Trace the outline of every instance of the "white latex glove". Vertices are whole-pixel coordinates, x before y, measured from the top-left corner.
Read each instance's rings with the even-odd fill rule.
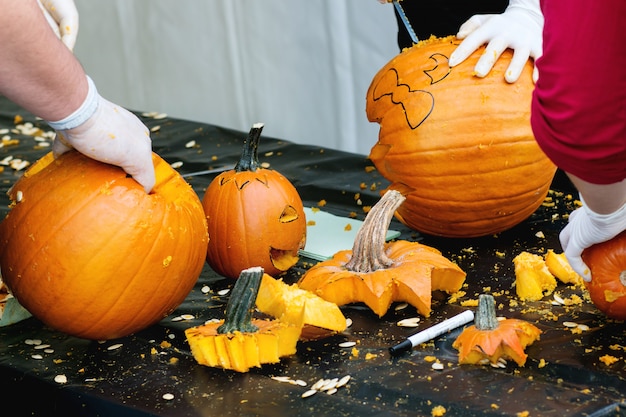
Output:
[[[478,77],[485,77],[503,52],[508,48],[514,49],[514,54],[505,74],[506,81],[511,83],[517,81],[529,57],[536,59],[542,55],[542,43],[543,19],[538,0],[510,0],[509,5],[502,14],[488,15],[474,15],[460,27],[457,37],[464,40],[450,56],[449,65],[454,66],[462,62],[483,44],[487,43],[487,48],[475,66],[474,71]],[[533,74],[533,81],[537,82],[538,72],[535,66]]]
[[[626,204],[612,214],[601,215],[593,212],[584,205],[570,214],[568,225],[560,232],[560,241],[566,257],[572,268],[588,282],[592,279],[590,271],[586,264],[583,261],[581,257],[583,250],[593,245],[607,241],[613,238],[626,229]]]
[[[150,192],[155,183],[155,178],[149,129],[131,112],[106,100],[99,95],[92,80],[88,78],[89,84],[89,92],[86,99],[79,109],[63,120],[55,122],[47,122],[51,127],[56,130],[57,136],[53,144],[53,154],[57,157],[72,148],[93,159],[118,166],[143,186],[146,192]]]
[[[48,22],[57,35],[66,46],[71,50],[74,48],[78,34],[79,22],[79,15],[73,0],[38,0],[41,7]]]

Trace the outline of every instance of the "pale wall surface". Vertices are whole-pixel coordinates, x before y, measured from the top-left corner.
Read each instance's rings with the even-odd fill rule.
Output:
[[[365,114],[365,95],[373,75],[398,52],[396,41],[397,27],[391,5],[382,5],[374,0],[76,0],[80,15],[80,28],[75,53],[95,82],[103,96],[132,110],[165,112],[174,117],[204,122],[247,131],[253,122],[265,122],[264,134],[300,143],[312,144],[366,154],[376,141],[378,126],[367,121]]]

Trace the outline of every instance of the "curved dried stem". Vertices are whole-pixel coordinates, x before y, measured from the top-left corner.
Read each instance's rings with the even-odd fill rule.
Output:
[[[393,260],[386,255],[385,250],[386,235],[391,221],[397,208],[404,202],[405,198],[400,192],[393,190],[389,190],[382,197],[370,210],[356,236],[353,247],[351,259],[346,263],[345,268],[351,271],[356,272],[365,273],[388,268],[393,264]]]

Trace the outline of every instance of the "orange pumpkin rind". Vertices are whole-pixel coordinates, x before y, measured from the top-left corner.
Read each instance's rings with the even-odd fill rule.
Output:
[[[485,236],[507,230],[529,217],[542,203],[549,190],[556,168],[541,150],[534,139],[529,120],[533,85],[531,61],[527,63],[517,83],[507,83],[503,77],[512,55],[512,50],[506,50],[485,79],[474,76],[473,68],[485,49],[480,48],[461,64],[452,68],[448,64],[448,58],[460,42],[455,36],[443,38],[432,38],[405,49],[383,66],[373,78],[366,96],[366,111],[368,120],[381,124],[378,141],[372,148],[369,156],[379,172],[391,183],[390,188],[401,192],[407,199],[395,216],[410,228],[429,234],[450,237],[468,237]]]
[[[0,261],[4,280],[20,303],[38,319],[54,329],[81,338],[101,340],[123,337],[154,324],[172,312],[185,298],[193,287],[204,265],[207,243],[206,223],[200,200],[194,190],[166,161],[153,153],[156,184],[148,195],[142,186],[118,167],[93,160],[75,151],[69,151],[55,158],[51,152],[36,161],[10,189],[11,210],[0,226]]]
[[[453,347],[459,351],[458,360],[460,364],[471,364],[476,365],[497,364],[500,359],[515,361],[519,366],[524,366],[528,356],[525,352],[525,348],[540,338],[541,330],[527,321],[516,319],[497,320],[495,313],[495,302],[492,296],[483,294],[479,298],[479,305],[475,320],[475,324],[465,328],[453,343]],[[481,324],[485,319],[488,324]]]
[[[390,190],[385,193],[376,205],[372,207],[358,233],[352,250],[339,251],[330,259],[319,263],[310,268],[297,283],[299,287],[313,292],[323,298],[340,306],[353,303],[362,302],[381,318],[386,313],[393,302],[407,302],[416,308],[421,315],[429,317],[431,309],[432,290],[443,290],[449,293],[457,292],[463,284],[466,274],[455,264],[441,255],[438,250],[416,242],[400,241],[385,242],[385,234],[396,209],[405,199],[398,191]]]
[[[298,319],[291,323],[287,323],[280,320],[254,319],[252,317],[255,302],[263,275],[263,269],[259,267],[252,267],[241,272],[228,300],[225,319],[186,329],[185,334],[193,356],[198,363],[202,365],[227,369],[239,372],[248,372],[251,368],[280,362],[281,358],[295,354],[302,327],[302,308]]]
[[[236,279],[242,269],[260,265],[268,274],[276,276],[286,271],[298,262],[299,250],[304,248],[306,241],[306,220],[302,201],[296,189],[291,182],[277,171],[261,167],[258,161],[258,146],[263,124],[255,124],[251,129],[244,145],[241,157],[234,169],[222,173],[213,179],[206,190],[202,200],[210,238],[206,256],[207,263],[218,273],[226,277]]]
[[[590,282],[583,282],[594,305],[609,318],[620,320],[626,320],[626,230],[609,241],[594,245],[584,250],[581,257],[590,270],[592,278]]]

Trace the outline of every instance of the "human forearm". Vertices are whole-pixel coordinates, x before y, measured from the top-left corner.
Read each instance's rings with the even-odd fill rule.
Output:
[[[81,65],[73,55],[54,34],[35,0],[0,0],[0,38],[2,42],[0,49],[0,93],[34,114],[46,120],[59,120],[65,118],[81,105],[87,94],[87,81]]]
[[[606,184],[594,184],[583,180],[572,174],[568,174],[568,176],[579,192],[588,208],[594,212],[601,215],[613,213],[626,204],[626,179],[618,183]]]

